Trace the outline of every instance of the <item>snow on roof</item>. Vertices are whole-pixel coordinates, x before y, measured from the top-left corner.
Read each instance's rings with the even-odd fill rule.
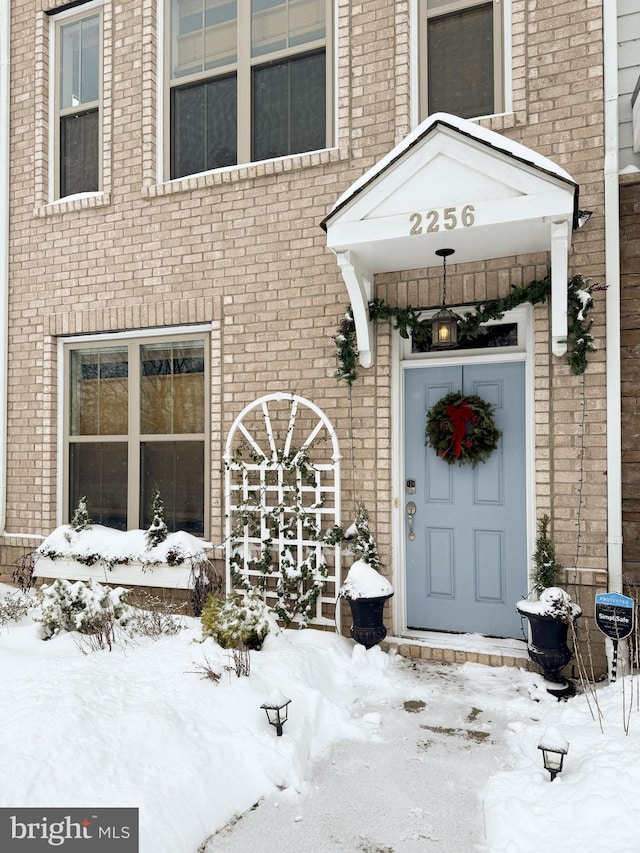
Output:
[[[335,211],[343,206],[390,165],[438,125],[443,125],[523,162],[563,180],[575,185],[575,181],[570,174],[560,167],[555,162],[531,149],[494,131],[490,130],[471,121],[446,113],[439,112],[431,115],[421,123],[385,156],[353,183],[337,200],[323,224],[328,220]]]

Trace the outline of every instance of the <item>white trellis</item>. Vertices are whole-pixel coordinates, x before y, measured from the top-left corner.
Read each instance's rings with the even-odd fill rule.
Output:
[[[267,603],[271,604],[279,597],[276,588],[284,573],[291,575],[293,566],[310,565],[321,568],[323,577],[321,590],[313,605],[313,614],[306,621],[316,625],[334,625],[340,630],[340,608],[334,605],[341,581],[340,543],[323,541],[324,536],[340,524],[340,457],[338,441],[332,425],[321,409],[305,398],[289,393],[274,393],[255,400],[238,415],[229,431],[225,452],[226,554],[227,590],[233,589],[232,567],[241,573],[244,579],[263,588]],[[259,563],[266,553],[268,571]]]

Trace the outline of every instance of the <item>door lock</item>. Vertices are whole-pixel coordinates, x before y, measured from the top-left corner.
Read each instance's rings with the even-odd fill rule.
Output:
[[[406,504],[406,509],[408,517],[408,537],[410,541],[414,541],[416,537],[413,528],[413,518],[417,510],[415,502],[411,501]]]

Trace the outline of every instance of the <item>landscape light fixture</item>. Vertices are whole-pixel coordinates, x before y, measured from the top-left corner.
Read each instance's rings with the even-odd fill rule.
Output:
[[[436,250],[435,254],[443,259],[442,307],[431,319],[432,341],[431,349],[436,350],[451,348],[457,346],[458,340],[458,316],[446,307],[446,265],[448,257],[454,254],[454,250],[449,248],[445,248]]]
[[[543,753],[544,768],[549,772],[551,782],[562,771],[564,758],[568,751],[569,745],[563,736],[554,728],[547,728],[538,742],[538,747]]]
[[[292,700],[287,698],[279,691],[275,689],[270,696],[268,701],[259,706],[265,710],[269,723],[276,727],[277,737],[282,736],[282,728],[288,717],[288,706]]]

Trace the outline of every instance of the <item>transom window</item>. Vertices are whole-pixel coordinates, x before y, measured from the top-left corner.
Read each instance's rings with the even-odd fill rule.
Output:
[[[119,341],[97,347],[89,343],[68,346],[65,353],[67,383],[66,394],[66,512],[70,518],[81,496],[86,495],[90,514],[94,522],[119,529],[147,528],[152,521],[151,508],[153,492],[157,487],[164,503],[166,524],[172,530],[184,530],[202,537],[206,531],[206,456],[208,377],[206,337],[177,337],[163,339]]]
[[[466,351],[469,356],[478,356],[485,350],[500,350],[502,355],[506,353],[519,353],[527,351],[532,345],[529,339],[531,326],[531,309],[529,305],[523,305],[509,311],[500,320],[488,320],[482,324],[475,336],[461,336],[456,347],[444,350],[433,349],[428,341],[412,337],[401,341],[401,358],[405,360],[418,359],[459,359],[461,352]],[[461,307],[451,306],[452,310],[462,317],[471,308],[467,305]],[[432,317],[435,311],[424,311],[423,318]]]
[[[52,19],[54,37],[53,68],[54,91],[53,95],[54,123],[54,194],[56,198],[87,192],[96,192],[100,189],[101,177],[100,152],[101,148],[102,46],[102,10],[100,4],[93,2],[83,6],[81,11],[74,14],[62,13]]]
[[[169,169],[171,179],[227,166],[272,158],[324,148],[331,144],[331,88],[329,31],[330,0],[166,0],[169,36],[169,127],[168,131]]]
[[[503,4],[495,0],[420,0],[419,28],[420,34],[420,92],[421,118],[441,110],[466,119],[497,113],[503,109]]]

